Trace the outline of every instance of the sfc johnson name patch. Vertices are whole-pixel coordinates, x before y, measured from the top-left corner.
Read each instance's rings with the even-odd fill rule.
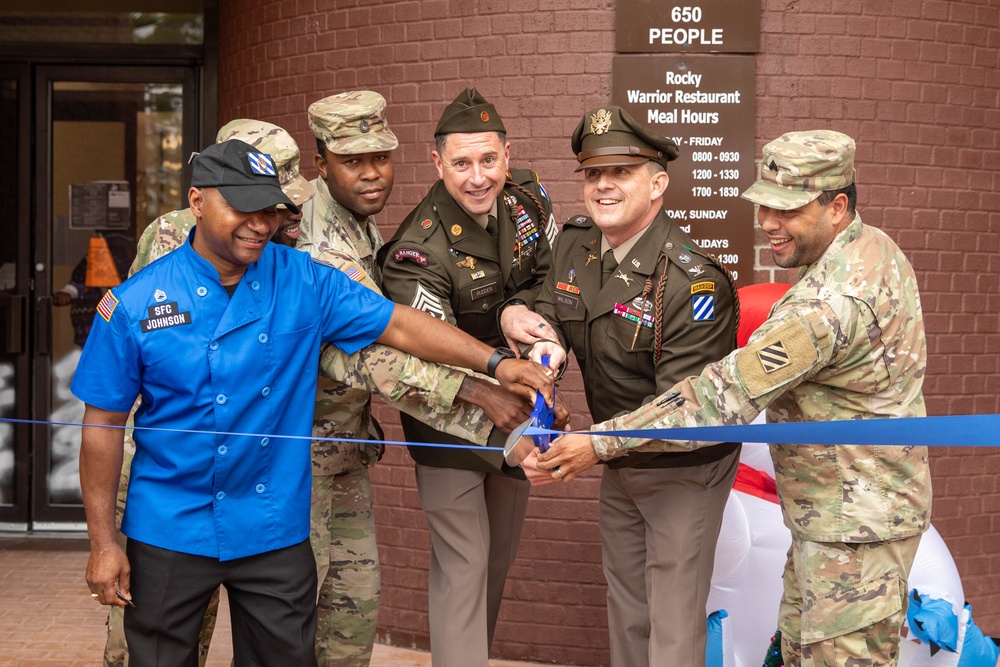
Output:
[[[190,324],[192,320],[189,312],[179,312],[177,301],[163,304],[148,307],[147,311],[150,318],[140,321],[141,329],[142,333],[148,333],[160,329]]]

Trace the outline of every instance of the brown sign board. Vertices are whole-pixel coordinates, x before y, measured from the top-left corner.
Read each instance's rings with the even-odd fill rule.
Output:
[[[699,52],[754,53],[759,51],[760,39],[761,0],[616,0],[616,51],[620,53],[690,53]]]
[[[612,67],[612,103],[622,107],[647,128],[674,140],[680,151],[679,157],[668,165],[669,184],[664,201],[667,215],[696,241],[704,252],[713,254],[734,274],[739,286],[752,284],[754,261],[754,211],[751,203],[740,198],[740,194],[755,181],[755,58],[748,55],[625,55],[614,57]]]

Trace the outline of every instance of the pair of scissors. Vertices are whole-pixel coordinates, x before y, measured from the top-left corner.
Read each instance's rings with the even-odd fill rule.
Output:
[[[551,434],[537,434],[530,436],[524,436],[524,431],[530,427],[550,429],[554,421],[554,409],[546,404],[544,396],[537,392],[534,407],[528,419],[523,422],[510,433],[505,443],[504,455],[508,465],[515,466],[519,465],[531,452],[537,446],[541,452],[547,451],[551,440]],[[550,355],[542,355],[541,364],[547,367],[550,360]],[[555,398],[555,394],[553,390],[553,403]]]

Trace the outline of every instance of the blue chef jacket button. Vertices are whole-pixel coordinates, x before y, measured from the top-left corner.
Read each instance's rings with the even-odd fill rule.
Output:
[[[216,495],[216,499],[221,501],[222,500],[224,499],[225,495],[225,493],[220,491]]]
[[[270,387],[264,387],[261,392],[261,395],[265,397],[269,396],[269,395],[271,391]]]
[[[265,489],[265,485],[263,484],[258,484],[255,488],[256,492],[259,493],[263,493]]]
[[[267,447],[269,443],[269,439],[268,437],[264,437],[259,444],[263,447]]]
[[[220,344],[216,341],[212,341],[209,345],[209,349],[214,351],[218,349]]]
[[[196,290],[197,295],[200,296],[204,296],[207,294],[208,290],[203,286],[199,286]]]
[[[221,405],[226,403],[227,399],[226,395],[222,394],[218,394],[215,400],[216,400],[217,404]]]
[[[259,342],[263,344],[267,342],[268,341],[268,337],[266,333],[261,333],[258,337]]]
[[[228,452],[228,448],[224,445],[220,445],[217,450],[220,455],[224,455]]]
[[[255,291],[259,291],[261,286],[259,282],[255,280],[250,284],[251,289]]]

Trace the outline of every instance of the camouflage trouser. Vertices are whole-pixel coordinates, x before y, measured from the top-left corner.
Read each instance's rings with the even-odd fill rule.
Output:
[[[784,574],[784,592],[779,614],[779,627],[782,633],[782,655],[785,667],[892,667],[897,664],[900,628],[905,618],[907,601],[907,579],[920,539],[919,535],[905,539],[868,543],[822,543],[793,539]]]
[[[313,477],[311,528],[311,541],[317,564],[318,584],[316,650],[318,667],[367,667],[370,661],[375,635],[380,599],[380,567],[378,558],[369,474],[367,468],[360,466],[345,473]]]
[[[124,607],[110,607],[106,623],[108,634],[103,659],[103,667],[128,667],[128,654],[123,625]],[[130,475],[130,468],[135,449],[130,430],[126,434],[122,469],[117,497],[116,524],[119,529],[118,538],[123,551],[126,546],[126,538],[120,531]],[[217,616],[220,592],[216,590],[206,611],[199,637],[199,667],[205,666]]]

